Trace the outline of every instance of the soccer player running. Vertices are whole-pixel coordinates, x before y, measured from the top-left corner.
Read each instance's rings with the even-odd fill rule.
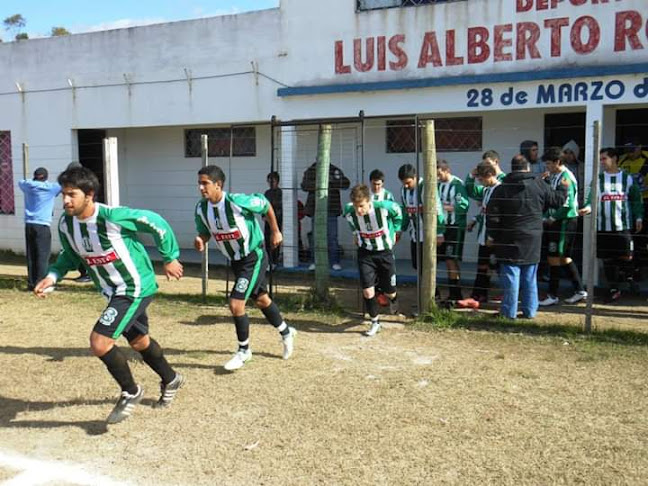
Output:
[[[385,177],[384,173],[380,169],[376,169],[371,172],[369,177],[370,181],[371,195],[373,201],[381,201],[385,200],[389,201],[393,201],[395,200],[392,193],[384,187],[384,183]]]
[[[476,179],[480,184],[475,187],[474,195],[480,199],[480,211],[475,220],[475,224],[477,224],[478,257],[477,272],[474,283],[471,297],[458,301],[457,306],[461,308],[467,308],[478,309],[482,303],[488,302],[488,294],[490,287],[490,271],[491,267],[496,267],[496,263],[491,263],[494,258],[494,247],[487,245],[486,236],[486,216],[488,209],[488,205],[492,192],[501,182],[497,175],[496,166],[488,161],[482,161],[470,175],[472,180]]]
[[[600,161],[603,171],[599,176],[599,190],[598,194],[599,208],[597,226],[597,257],[603,259],[605,275],[609,286],[608,302],[616,302],[621,296],[619,285],[619,269],[632,273],[633,245],[631,231],[641,232],[642,228],[643,210],[641,194],[639,187],[633,180],[632,176],[618,168],[618,152],[613,148],[602,148],[600,152]],[[584,206],[579,212],[580,216],[591,214],[591,190]]]
[[[437,164],[438,193],[443,207],[445,223],[444,240],[438,251],[439,258],[446,261],[449,295],[449,301],[456,301],[463,300],[460,283],[460,268],[459,263],[462,257],[466,226],[466,216],[469,206],[469,200],[462,180],[452,174],[448,162],[440,159]]]
[[[203,199],[196,205],[195,222],[198,235],[195,239],[194,246],[200,252],[204,251],[206,242],[213,236],[219,250],[230,260],[235,279],[235,284],[230,294],[229,305],[234,320],[238,342],[238,349],[234,356],[224,365],[225,370],[232,371],[242,368],[251,358],[252,352],[249,346],[249,319],[245,308],[247,300],[251,297],[267,319],[281,334],[283,345],[283,359],[289,359],[293,352],[296,330],[286,324],[277,305],[269,297],[266,287],[266,270],[268,266],[268,258],[264,248],[264,236],[256,215],[264,215],[271,231],[271,247],[277,247],[282,241],[282,237],[275,214],[269,201],[262,194],[230,194],[223,190],[225,175],[219,166],[211,165],[198,170],[199,189]]]
[[[539,306],[548,306],[555,305],[560,302],[558,295],[561,269],[565,268],[570,276],[575,293],[564,301],[569,304],[574,304],[588,297],[578,269],[572,258],[573,245],[578,228],[578,184],[575,176],[564,164],[560,147],[550,147],[542,157],[549,175],[548,182],[555,191],[561,183],[566,189],[567,197],[563,206],[556,209],[549,208],[546,214],[544,231],[546,235],[550,281],[548,293],[545,299],[539,302]]]
[[[146,310],[158,288],[153,267],[144,247],[137,237],[140,232],[152,235],[158,250],[164,261],[164,268],[167,278],[182,278],[183,268],[178,260],[179,252],[177,241],[169,224],[155,212],[124,207],[111,207],[93,201],[100,184],[93,172],[86,168],[76,167],[65,171],[59,175],[58,181],[61,186],[65,213],[61,216],[58,227],[62,250],[57,260],[49,269],[48,275],[35,286],[34,293],[41,297],[71,270],[76,270],[81,263],[85,266],[95,285],[110,302],[95,325],[90,336],[90,346],[93,354],[103,362],[122,390],[120,398],[107,419],[108,424],[118,423],[129,417],[143,397],[143,389],[134,380],[125,355],[115,343],[122,334],[134,350],[140,353],[144,362],[161,377],[161,395],[155,406],[162,407],[169,406],[186,379],[169,365],[160,346],[149,334],[149,322]]]
[[[375,289],[377,285],[381,288],[390,300],[390,308],[393,313],[397,312],[397,303],[396,280],[393,247],[397,240],[396,236],[402,224],[402,212],[400,207],[396,202],[387,200],[377,201],[372,200],[371,193],[368,187],[362,183],[353,187],[350,194],[351,202],[344,207],[343,216],[348,221],[358,246],[358,265],[365,304],[371,319],[371,325],[365,335],[371,337],[376,335],[381,329],[379,318]]]

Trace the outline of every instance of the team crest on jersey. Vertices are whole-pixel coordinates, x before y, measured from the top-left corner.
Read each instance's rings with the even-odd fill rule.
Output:
[[[91,242],[89,237],[88,236],[84,236],[82,240],[82,242],[84,249],[88,252],[92,252],[93,250],[92,242]]]
[[[118,315],[118,311],[114,308],[112,307],[108,307],[104,312],[98,321],[102,324],[106,326],[110,326]]]
[[[235,287],[236,292],[244,293],[246,292],[249,286],[249,280],[243,277],[242,277],[237,280]]]

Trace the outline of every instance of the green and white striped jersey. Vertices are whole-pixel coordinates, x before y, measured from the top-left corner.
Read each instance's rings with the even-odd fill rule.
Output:
[[[550,186],[555,190],[560,186],[563,180],[568,180],[569,184],[567,187],[567,197],[565,203],[561,208],[548,210],[546,216],[554,220],[558,220],[569,219],[578,217],[578,184],[575,175],[567,168],[565,166],[561,172],[554,174],[550,174],[549,179]]]
[[[466,224],[466,216],[469,206],[469,201],[466,189],[461,179],[451,174],[451,179],[447,182],[438,181],[438,192],[442,206],[447,205],[453,205],[454,211],[444,211],[445,224],[465,228]]]
[[[410,237],[412,242],[424,242],[423,212],[423,203],[424,183],[422,178],[419,178],[417,185],[414,189],[401,188],[401,198],[403,213],[407,216],[403,221],[402,232],[409,228]],[[437,235],[443,235],[445,228],[445,223],[444,214],[438,190],[436,195],[437,215]]]
[[[469,173],[466,178],[464,183],[468,197],[477,201],[482,201],[484,193],[486,188],[481,184]],[[501,183],[507,174],[503,172],[496,176],[497,180]]]
[[[357,247],[371,251],[378,251],[391,250],[395,243],[395,232],[400,231],[403,217],[400,205],[393,201],[388,201],[372,201],[369,212],[363,216],[358,215],[352,203],[347,203],[344,208],[343,215],[348,222],[356,240]]]
[[[483,190],[481,195],[482,199],[480,204],[479,213],[476,218],[478,224],[477,239],[479,245],[484,246],[486,245],[486,221],[487,207],[491,196],[495,188],[501,184],[501,182],[499,179],[496,184],[492,186],[481,186]]]
[[[384,201],[382,200],[391,201],[395,201],[395,200],[392,193],[388,190],[384,188],[383,188],[377,193],[373,193],[372,191],[372,200],[375,201]]]
[[[136,298],[151,296],[158,289],[152,264],[143,244],[138,240],[136,234],[140,232],[151,234],[164,261],[169,262],[179,258],[179,246],[170,225],[158,214],[150,211],[133,209],[126,207],[111,207],[103,204],[95,203],[95,213],[85,220],[63,214],[58,226],[62,249],[56,261],[49,269],[49,274],[59,281],[68,271],[78,268],[81,263],[88,269],[88,275],[107,298],[116,295]]]
[[[216,205],[207,199],[203,199],[197,203],[195,213],[195,223],[197,231],[200,235],[213,237],[219,250],[229,259],[235,261],[241,260],[263,244],[264,238],[263,232],[255,215],[259,214],[264,215],[268,212],[270,205],[269,201],[261,194],[231,194],[223,191],[223,197]]]
[[[633,230],[636,221],[643,219],[643,207],[641,194],[638,186],[630,175],[623,171],[612,174],[604,172],[599,175],[599,191],[598,195],[599,205],[598,222],[597,227],[599,232],[613,232]],[[585,207],[591,207],[591,190],[589,191]]]

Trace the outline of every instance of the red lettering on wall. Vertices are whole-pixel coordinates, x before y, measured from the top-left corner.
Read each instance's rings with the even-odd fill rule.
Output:
[[[366,61],[362,62],[362,39],[354,39],[354,65],[357,71],[361,72],[365,72],[369,71],[373,68],[374,62],[374,37],[370,37],[365,40],[366,44]]]
[[[538,24],[531,22],[519,22],[517,26],[516,60],[526,59],[526,53],[528,52],[531,59],[537,59],[541,57],[537,47],[537,43],[540,36],[540,30]]]
[[[343,41],[339,40],[335,42],[335,74],[347,74],[351,72],[351,67],[348,65],[344,65],[343,56]]]
[[[575,21],[572,28],[570,38],[572,47],[577,54],[588,54],[595,50],[598,46],[600,41],[600,27],[596,19],[590,16],[582,16]],[[582,32],[585,27],[589,30],[589,37],[587,43],[583,43],[582,38]]]
[[[525,12],[530,11],[533,7],[533,0],[516,0],[516,12]]]
[[[643,49],[643,46],[637,34],[642,25],[642,18],[638,11],[624,11],[616,13],[615,26],[615,41],[614,52],[621,52],[626,50],[626,38],[628,41],[632,50]]]
[[[379,36],[377,39],[377,67],[378,71],[386,71],[386,36]]]
[[[512,24],[504,24],[500,25],[496,25],[494,29],[494,62],[508,61],[512,61],[512,54],[509,52],[504,52],[504,49],[512,46],[512,38],[504,38],[504,33],[512,33]]]
[[[469,64],[483,63],[483,62],[487,61],[490,56],[490,47],[488,43],[489,37],[489,30],[485,27],[474,27],[468,29],[468,54],[467,56]]]
[[[549,28],[551,31],[551,57],[560,57],[561,53],[562,35],[562,28],[569,25],[569,20],[566,16],[561,18],[545,19],[544,24],[545,28]]]
[[[464,60],[463,56],[455,56],[456,49],[455,46],[455,31],[454,29],[446,31],[446,66],[462,65],[464,64]]]
[[[396,63],[390,61],[389,65],[390,69],[396,71],[404,69],[407,65],[408,61],[407,55],[400,45],[405,42],[405,35],[399,34],[391,37],[388,43],[389,50],[397,59]]]
[[[418,67],[423,69],[430,62],[436,67],[442,66],[442,62],[435,32],[426,32],[423,41],[419,58]]]

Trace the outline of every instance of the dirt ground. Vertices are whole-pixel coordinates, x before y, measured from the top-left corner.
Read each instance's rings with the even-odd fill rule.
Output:
[[[286,313],[286,319],[299,330],[294,358],[283,362],[279,337],[258,312],[251,310],[253,360],[236,373],[224,373],[222,366],[236,348],[234,328],[224,305],[200,305],[192,295],[200,292],[200,280],[189,277],[180,282],[161,282],[162,294],[150,307],[151,331],[165,349],[170,362],[189,379],[168,411],[150,407],[159,394],[157,378],[134,354],[130,354],[135,377],[144,386],[146,398],[127,422],[107,427],[104,421],[116,398],[117,389],[100,361],[90,356],[86,345],[90,330],[105,304],[98,294],[78,290],[79,285],[67,283],[44,301],[16,288],[0,289],[0,479],[17,484],[43,484],[19,481],[35,468],[58,484],[204,485],[419,484],[645,484],[648,473],[648,357],[645,344],[615,343],[553,335],[494,332],[486,319],[480,329],[419,329],[403,319],[394,319],[372,340],[360,335],[366,326],[359,316],[332,316],[302,311]],[[596,327],[611,327],[640,334],[648,331],[648,309],[633,304],[622,307],[597,307]],[[539,323],[578,323],[582,318],[582,306],[540,315]],[[0,276],[5,288],[22,278],[22,267],[2,265]],[[75,476],[56,476],[60,463],[94,475],[87,484]],[[303,291],[304,282],[284,280],[280,293]],[[354,288],[341,288],[338,293],[343,304],[357,302]],[[46,462],[26,466],[14,457]],[[211,282],[212,293],[224,286],[223,282]]]

